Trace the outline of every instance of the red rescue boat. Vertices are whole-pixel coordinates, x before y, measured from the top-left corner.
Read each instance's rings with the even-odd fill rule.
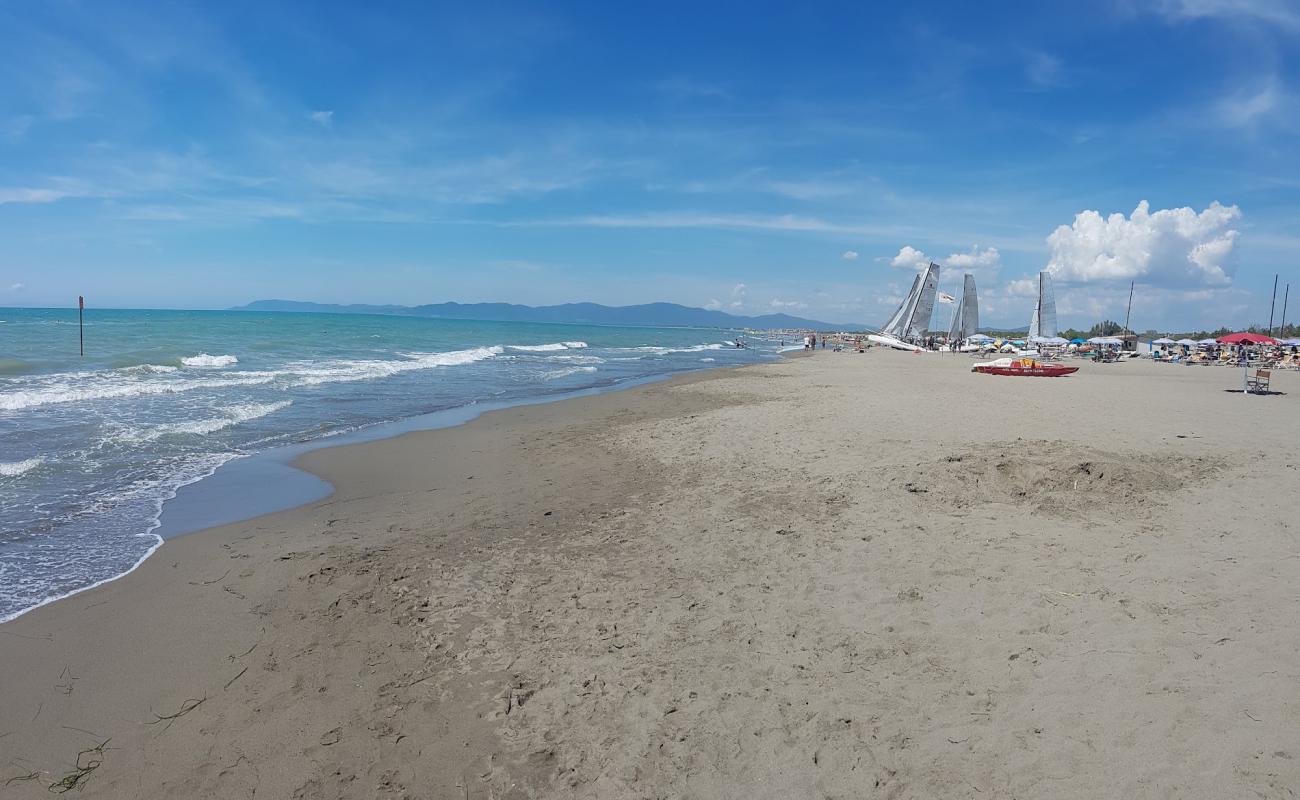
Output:
[[[1071,374],[1078,371],[1078,367],[1068,366],[1058,363],[1050,363],[1040,362],[1031,358],[1003,358],[994,361],[973,366],[972,371],[986,374],[1020,376],[1045,377],[1057,377]]]

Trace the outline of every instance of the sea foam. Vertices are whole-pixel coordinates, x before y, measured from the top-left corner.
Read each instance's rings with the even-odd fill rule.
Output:
[[[269,415],[293,404],[291,400],[262,404],[239,404],[230,406],[224,409],[224,416],[155,426],[126,437],[142,441],[152,441],[168,435],[206,435]]]
[[[569,341],[567,342],[551,343],[535,345],[508,345],[509,349],[524,352],[550,352],[561,351],[571,349],[581,349],[589,347],[587,343],[579,341]]]
[[[189,367],[197,367],[214,368],[230,366],[234,365],[238,363],[238,357],[231,355],[218,355],[214,356],[204,353],[188,357],[180,358],[182,365]]]
[[[23,474],[37,467],[45,461],[41,458],[30,458],[22,461],[5,463],[0,462],[0,477],[15,477]]]

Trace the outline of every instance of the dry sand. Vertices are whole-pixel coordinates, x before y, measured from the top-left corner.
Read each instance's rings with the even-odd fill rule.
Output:
[[[874,351],[864,355],[824,353],[564,403],[498,412],[459,428],[316,452],[304,464],[339,487],[333,498],[307,507],[172,540],[131,577],[38,610],[0,629],[0,796],[35,799],[60,780],[84,797],[741,798],[761,797],[1292,798],[1300,785],[1300,557],[1295,508],[1300,481],[1300,373],[1274,373],[1278,397],[1230,395],[1237,371],[1135,363],[1089,366],[1066,380],[1004,378],[969,374],[969,358]]]

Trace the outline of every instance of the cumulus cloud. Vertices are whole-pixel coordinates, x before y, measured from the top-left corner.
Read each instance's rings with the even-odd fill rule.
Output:
[[[710,310],[718,310],[722,308],[722,303],[717,299],[711,298],[704,306],[705,309]]]
[[[859,252],[852,250],[847,250],[842,254],[842,258],[846,260],[855,260],[859,258]]]
[[[1087,210],[1077,214],[1072,225],[1059,227],[1047,238],[1052,255],[1047,268],[1057,279],[1068,282],[1121,281],[1136,280],[1155,285],[1178,286],[1221,286],[1229,284],[1234,270],[1234,248],[1240,233],[1231,226],[1242,217],[1238,207],[1214,203],[1200,213],[1188,207],[1150,211],[1148,202],[1143,200],[1129,218],[1118,212],[1104,219],[1098,211]]]
[[[731,293],[732,299],[730,306],[733,308],[740,308],[745,304],[746,284],[742,283],[738,283],[733,288]]]
[[[969,252],[952,254],[943,262],[945,266],[957,269],[969,270],[994,268],[1000,265],[1000,253],[996,247],[988,247],[982,250],[976,244]]]
[[[925,253],[910,246],[905,246],[900,249],[898,254],[891,259],[890,264],[893,268],[908,269],[918,271],[928,265],[929,259]]]
[[[332,128],[333,110],[317,110],[307,113],[307,119],[325,128]]]
[[[972,272],[983,270],[995,272],[1000,265],[1000,253],[996,247],[981,248],[976,244],[968,252],[954,253],[939,262],[944,267]],[[926,253],[910,246],[904,246],[890,261],[890,265],[897,268],[918,271],[928,265],[932,259]]]

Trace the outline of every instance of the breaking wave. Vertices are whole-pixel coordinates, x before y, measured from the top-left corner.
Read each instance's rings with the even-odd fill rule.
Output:
[[[215,356],[203,353],[197,355],[188,357],[184,357],[180,359],[181,363],[185,366],[190,367],[224,367],[234,365],[238,363],[238,358],[232,355],[219,355]]]
[[[561,351],[571,349],[583,349],[588,347],[587,343],[579,341],[564,342],[534,345],[510,345],[509,349],[522,352],[550,352]]]
[[[0,462],[0,477],[15,477],[23,474],[41,465],[45,460],[41,458],[30,458],[22,461],[5,463]]]

